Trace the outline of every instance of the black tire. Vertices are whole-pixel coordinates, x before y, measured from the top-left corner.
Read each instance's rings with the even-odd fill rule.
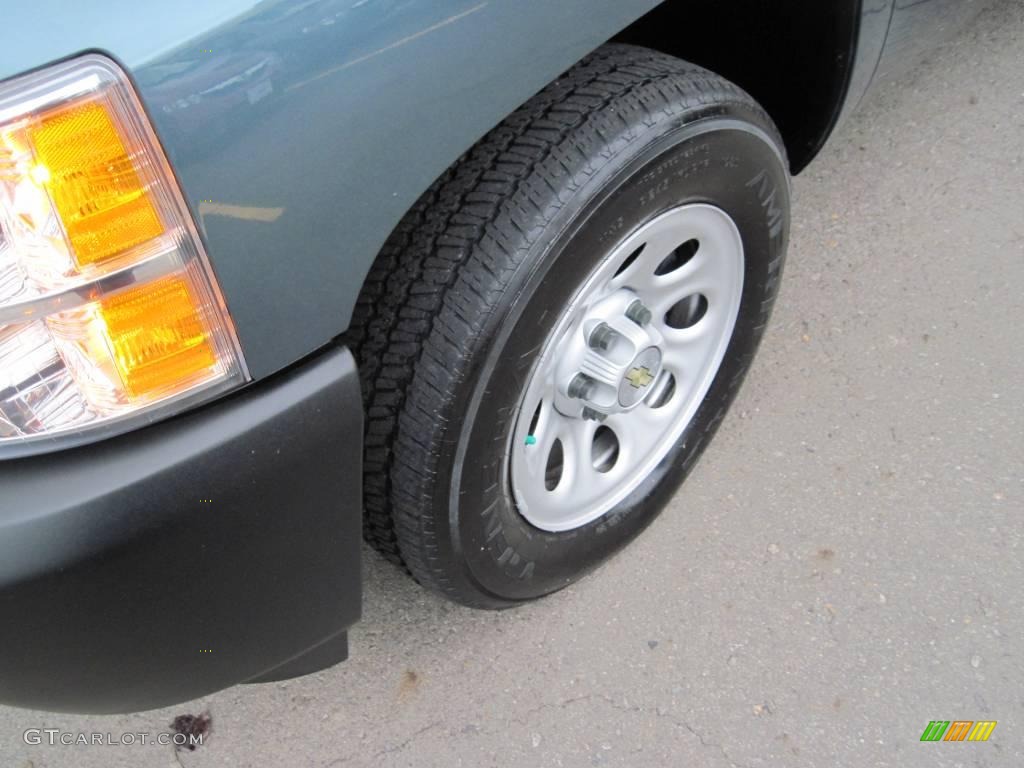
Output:
[[[365,283],[348,340],[360,361],[367,415],[364,482],[366,539],[388,557],[405,566],[420,583],[466,605],[501,609],[563,588],[622,548],[654,519],[688,473],[717,428],[750,365],[771,311],[782,269],[789,224],[789,178],[782,140],[767,114],[742,90],[706,70],[644,48],[610,43],[589,56],[492,130],[429,189],[388,240]],[[739,228],[745,253],[744,284],[738,319],[724,360],[703,403],[675,447],[632,495],[600,519],[568,533],[550,533],[530,526],[517,511],[508,486],[507,447],[525,377],[558,312],[617,239],[664,210],[686,202],[707,202],[726,210]]]

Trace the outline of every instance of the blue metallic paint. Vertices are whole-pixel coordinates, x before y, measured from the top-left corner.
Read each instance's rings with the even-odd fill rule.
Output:
[[[842,107],[840,122],[856,109],[867,92],[876,72],[878,64],[884,48],[893,11],[894,0],[863,0],[861,4],[861,13],[858,34],[857,54],[852,72],[847,96]]]
[[[388,233],[424,189],[462,152],[506,114],[581,57],[656,4],[654,0],[340,0],[242,2],[230,0],[160,4],[105,1],[100,19],[94,5],[45,0],[4,19],[13,28],[37,29],[41,18],[60,20],[57,30],[40,41],[27,39],[0,53],[0,77],[88,48],[106,49],[133,73],[203,231],[253,375],[260,378],[312,352],[345,330],[364,275]],[[259,82],[246,73],[263,63]]]

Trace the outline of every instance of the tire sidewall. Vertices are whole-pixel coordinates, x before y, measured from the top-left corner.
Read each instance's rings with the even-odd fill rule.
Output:
[[[437,477],[450,479],[447,491],[433,498],[437,545],[461,564],[462,584],[453,584],[470,602],[502,607],[550,593],[571,583],[625,546],[657,516],[692,468],[726,412],[755,354],[777,290],[788,237],[789,175],[771,128],[740,107],[719,106],[712,115],[680,114],[676,125],[658,127],[653,137],[636,139],[591,176],[534,242],[484,329],[478,354],[455,397],[437,459]],[[521,399],[540,352],[563,307],[616,244],[647,221],[669,209],[687,203],[705,203],[721,207],[735,221],[744,245],[744,288],[735,328],[719,371],[698,410],[670,452],[628,497],[600,518],[572,531],[553,533],[533,527],[517,511],[509,479],[508,455]]]

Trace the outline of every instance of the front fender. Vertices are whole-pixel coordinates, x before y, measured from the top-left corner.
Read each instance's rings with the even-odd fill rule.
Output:
[[[57,0],[42,0],[5,10],[5,47],[0,53],[0,78],[88,49],[100,49],[118,59],[134,77],[202,230],[253,376],[260,379],[322,347],[345,330],[365,275],[389,232],[435,178],[483,134],[569,66],[657,4],[656,0],[331,0],[304,2],[253,2],[249,0],[187,0],[158,4],[121,0],[73,4]],[[47,35],[12,35],[11,30],[31,31],[46,26]]]

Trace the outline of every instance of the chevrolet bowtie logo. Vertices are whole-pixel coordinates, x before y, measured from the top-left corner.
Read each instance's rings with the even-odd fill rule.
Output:
[[[625,377],[634,388],[640,389],[646,387],[653,381],[654,377],[647,367],[637,367],[630,370]]]

